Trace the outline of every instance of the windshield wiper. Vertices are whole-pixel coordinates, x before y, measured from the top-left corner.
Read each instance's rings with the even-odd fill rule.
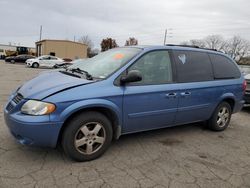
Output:
[[[93,78],[91,74],[90,74],[86,71],[79,68],[74,68],[70,69],[65,69],[71,71],[72,71],[72,73],[76,72],[77,73],[83,74],[83,72],[86,76],[86,79],[91,80],[93,80]]]
[[[81,76],[74,74],[73,73],[61,70],[58,71],[60,72],[67,75],[79,78],[81,78]]]

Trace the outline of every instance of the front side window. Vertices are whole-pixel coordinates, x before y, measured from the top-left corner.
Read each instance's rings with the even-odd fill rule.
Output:
[[[208,54],[204,52],[187,51],[181,50],[174,50],[173,53],[176,64],[178,81],[179,82],[183,83],[188,82],[193,82],[208,81],[213,80],[213,72],[211,63]]]
[[[53,56],[50,56],[50,59],[53,60],[57,60],[57,58]]]
[[[49,60],[51,58],[48,56],[44,56],[40,57],[40,60]]]
[[[147,53],[134,63],[128,70],[128,71],[133,70],[137,70],[141,72],[142,76],[142,80],[138,82],[132,83],[130,84],[135,85],[143,85],[156,84],[160,84],[172,82],[172,72],[170,56],[169,57],[169,52],[164,50],[160,50],[162,51],[155,51]]]
[[[92,77],[104,79],[110,75],[118,69],[127,63],[140,52],[141,52],[141,49],[137,48],[115,48],[117,49],[112,49],[101,53],[91,58],[82,60],[67,68],[70,69],[74,69],[78,68],[82,70],[87,71]]]

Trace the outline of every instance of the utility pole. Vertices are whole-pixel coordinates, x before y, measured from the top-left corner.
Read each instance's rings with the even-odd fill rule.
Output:
[[[40,27],[40,42],[42,39],[42,24]]]
[[[165,29],[164,42],[163,44],[165,47],[167,34],[167,29]]]
[[[163,45],[166,45],[166,39],[167,37],[172,37],[172,36],[168,36],[169,34],[172,35],[173,33],[171,32],[173,29],[172,28],[165,29],[164,42]],[[170,31],[170,32],[169,32]]]

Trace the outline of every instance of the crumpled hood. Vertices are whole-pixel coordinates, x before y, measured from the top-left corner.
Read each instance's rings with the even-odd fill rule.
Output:
[[[94,82],[94,81],[75,77],[64,74],[58,71],[50,71],[52,72],[47,72],[39,74],[38,76],[25,83],[19,90],[18,92],[22,94],[24,98],[35,99],[40,100],[48,96],[65,89],[89,83]]]

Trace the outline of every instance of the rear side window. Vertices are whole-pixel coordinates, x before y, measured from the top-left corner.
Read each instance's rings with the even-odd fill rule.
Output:
[[[176,64],[177,72],[178,82],[193,82],[208,81],[213,80],[213,74],[212,67],[208,54],[203,52],[186,51],[180,50],[174,50],[173,53]]]
[[[210,58],[211,59],[214,71],[214,75],[215,79],[226,79],[235,78],[239,78],[241,74],[239,70],[235,64],[228,58],[220,55],[214,54],[209,54]]]

